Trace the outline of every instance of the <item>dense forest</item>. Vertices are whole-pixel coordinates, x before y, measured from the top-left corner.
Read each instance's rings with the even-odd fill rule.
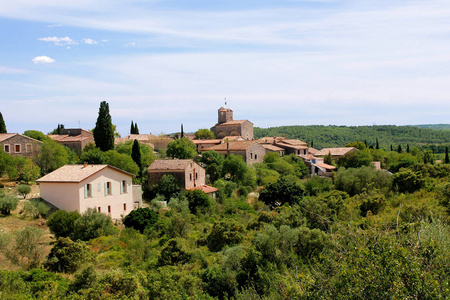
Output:
[[[254,134],[256,139],[268,136],[284,136],[288,138],[297,138],[306,142],[318,149],[326,147],[341,147],[349,143],[356,141],[366,142],[368,146],[373,145],[374,147],[378,138],[380,148],[389,150],[392,144],[395,150],[399,144],[404,150],[408,144],[411,147],[421,147],[428,144],[449,146],[450,140],[450,131],[424,128],[420,128],[413,126],[380,125],[372,126],[333,126],[311,125],[309,126],[285,126],[266,128],[254,127]],[[443,153],[445,146],[440,148],[437,153]]]

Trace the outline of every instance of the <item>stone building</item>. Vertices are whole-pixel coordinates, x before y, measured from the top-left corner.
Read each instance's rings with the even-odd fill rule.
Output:
[[[218,123],[213,127],[211,129],[214,133],[217,139],[221,139],[227,136],[240,136],[247,140],[253,140],[253,123],[247,120],[233,120],[233,111],[227,108],[221,107],[218,111]]]
[[[225,142],[211,147],[199,150],[203,153],[203,152],[207,151],[212,150],[224,155],[233,154],[242,156],[247,164],[250,165],[254,163],[259,163],[263,162],[263,159],[266,153],[266,149],[262,145],[255,141],[231,141]]]
[[[35,155],[40,151],[42,143],[41,141],[16,133],[0,133],[0,141],[1,149],[5,152],[9,154],[14,156],[31,157]]]
[[[169,174],[173,175],[177,180],[180,187],[186,189],[190,189],[206,185],[205,184],[205,177],[206,179],[205,169],[203,168],[191,159],[175,159],[173,160],[156,160],[147,168],[149,185],[151,186],[159,183],[160,180],[164,175]]]
[[[95,145],[95,141],[92,132],[79,128],[71,128],[67,129],[62,127],[61,134],[57,135],[49,135],[50,138],[74,151],[75,153],[80,154],[86,145],[91,144],[91,143]]]

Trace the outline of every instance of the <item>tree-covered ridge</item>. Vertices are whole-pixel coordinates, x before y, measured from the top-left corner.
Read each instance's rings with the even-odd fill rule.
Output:
[[[439,130],[450,130],[450,124],[421,124],[417,125],[408,125],[410,126],[422,128],[434,129]]]
[[[312,125],[304,126],[296,125],[294,126],[284,126],[265,128],[254,127],[254,134],[256,139],[268,136],[280,136],[284,135],[287,138],[297,138],[306,142],[316,148],[333,147],[341,147],[349,143],[356,141],[366,141],[368,146],[373,145],[374,147],[378,138],[380,148],[389,149],[392,144],[395,147],[400,144],[404,149],[408,143],[411,148],[415,146],[419,147],[425,144],[439,144],[450,143],[450,131],[442,130],[420,128],[411,126],[379,125],[371,126],[358,126]]]

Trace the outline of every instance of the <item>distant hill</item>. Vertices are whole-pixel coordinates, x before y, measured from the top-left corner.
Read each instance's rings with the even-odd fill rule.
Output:
[[[421,128],[429,129],[444,130],[450,130],[450,124],[423,124],[419,125],[407,125],[410,126]]]
[[[440,150],[444,146],[450,146],[450,130],[442,130],[422,128],[415,126],[376,125],[374,126],[335,126],[311,125],[309,126],[285,126],[266,128],[261,128],[255,127],[254,132],[255,138],[259,138],[269,136],[284,136],[288,138],[297,138],[311,144],[316,148],[331,147],[341,147],[351,142],[358,141],[366,141],[368,146],[376,144],[376,139],[378,139],[380,148],[388,150],[392,144],[395,150],[400,144],[404,150],[407,144],[411,147],[421,147],[425,144],[441,145]],[[418,125],[422,127],[427,125]]]

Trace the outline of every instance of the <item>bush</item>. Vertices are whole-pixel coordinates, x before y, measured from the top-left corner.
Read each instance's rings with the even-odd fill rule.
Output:
[[[79,269],[82,265],[93,260],[94,257],[93,254],[87,246],[85,242],[81,241],[74,242],[68,238],[59,238],[53,246],[48,256],[47,261],[45,265],[50,271],[56,272],[73,273]]]
[[[41,217],[45,218],[48,214],[49,213],[51,208],[49,206],[42,202],[37,200],[33,200],[29,201],[26,201],[24,205],[23,211],[24,215],[35,219]]]
[[[160,258],[159,256],[158,261],[159,266],[169,265],[173,265],[182,264],[189,262],[191,258],[191,254],[186,251],[185,247],[181,241],[181,239],[172,239],[167,242],[166,246],[161,250]]]
[[[243,237],[244,229],[241,225],[239,225],[234,221],[219,221],[214,223],[213,227],[210,233],[207,237],[207,245],[210,251],[216,252],[221,250],[225,245],[233,245],[237,244],[241,241]]]
[[[421,175],[410,170],[405,170],[407,171],[399,172],[393,175],[392,184],[393,190],[402,193],[412,193],[421,189],[425,185],[425,181]]]
[[[296,204],[300,202],[305,192],[304,187],[300,186],[293,182],[288,181],[284,178],[280,178],[277,182],[267,185],[260,193],[259,200],[265,203],[272,209],[278,206],[280,206],[286,203],[290,205]]]
[[[64,210],[58,210],[50,216],[47,222],[47,225],[53,234],[55,234],[56,238],[63,237],[68,237],[72,235],[75,230],[75,221],[82,216],[76,211],[68,212]]]
[[[158,214],[154,211],[149,208],[141,208],[132,211],[124,218],[123,223],[126,227],[131,227],[143,233],[145,229],[150,227],[154,225],[158,220]]]
[[[76,240],[80,239],[86,241],[102,236],[112,235],[117,233],[117,230],[114,226],[111,219],[108,215],[101,213],[97,212],[95,209],[89,208],[74,222],[74,229],[73,234],[70,235],[71,239]]]
[[[188,201],[189,205],[189,210],[194,214],[198,212],[204,211],[209,208],[210,208],[211,204],[209,198],[206,193],[201,190],[195,189],[197,190],[192,190],[186,191],[186,197]]]
[[[216,266],[209,268],[202,273],[201,277],[205,287],[205,291],[211,296],[220,299],[226,299],[233,298],[235,294],[237,287],[235,276],[231,272]]]

